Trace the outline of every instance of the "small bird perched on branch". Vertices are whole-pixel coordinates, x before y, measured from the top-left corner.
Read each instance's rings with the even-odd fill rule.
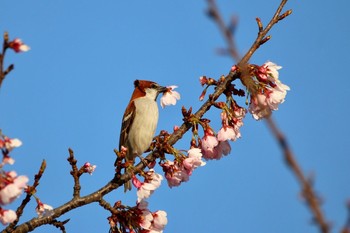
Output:
[[[123,116],[119,144],[119,151],[122,151],[122,146],[127,148],[126,157],[126,161],[133,164],[136,156],[141,156],[149,147],[153,139],[158,121],[158,108],[156,100],[159,94],[167,92],[169,88],[161,86],[154,82],[143,80],[135,80],[134,83],[135,88]],[[131,181],[124,184],[124,191],[131,190]]]

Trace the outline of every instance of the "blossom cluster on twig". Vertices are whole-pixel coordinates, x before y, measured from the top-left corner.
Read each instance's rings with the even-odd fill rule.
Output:
[[[22,143],[19,139],[15,138],[10,138],[6,136],[0,131],[0,149],[2,153],[2,161],[0,165],[0,222],[4,225],[11,223],[17,219],[17,215],[15,211],[10,209],[5,209],[4,206],[9,204],[16,200],[23,192],[26,187],[29,180],[27,176],[19,175],[13,170],[9,171],[5,171],[4,168],[5,164],[13,165],[15,161],[10,155],[10,153],[13,149],[18,147],[22,145]]]

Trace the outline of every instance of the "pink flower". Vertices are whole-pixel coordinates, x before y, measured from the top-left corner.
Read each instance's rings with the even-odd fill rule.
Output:
[[[206,163],[202,160],[202,156],[201,149],[197,148],[191,148],[188,152],[188,157],[187,157],[180,162],[177,160],[173,161],[175,162],[167,161],[161,165],[163,168],[164,173],[165,171],[165,178],[167,179],[168,185],[171,188],[177,186],[178,186],[183,182],[185,182],[189,180],[189,176],[192,175],[193,170],[200,166],[204,166]]]
[[[175,105],[178,99],[179,101],[180,99],[180,94],[176,91],[173,90],[178,87],[174,85],[171,86],[168,86],[168,91],[164,93],[160,100],[160,101],[162,108],[169,105]]]
[[[203,150],[202,148],[203,158],[205,158],[207,160],[218,160],[222,158],[225,154],[225,156],[229,154],[231,150],[231,148],[229,143],[226,139],[226,141],[219,141],[218,145],[211,150]]]
[[[0,222],[4,225],[11,223],[17,219],[17,215],[15,211],[11,210],[5,210],[1,208],[0,209]]]
[[[88,162],[87,161],[84,165],[84,171],[85,173],[89,173],[91,176],[92,174],[96,168],[96,165],[92,165]]]
[[[159,233],[163,232],[163,230],[168,221],[167,220],[167,215],[165,211],[159,210],[153,213],[148,209],[148,203],[143,200],[137,204],[137,207],[141,212],[137,218],[138,218],[138,222],[139,226],[143,229],[139,232],[150,233]]]
[[[268,75],[269,75],[271,81],[277,81],[279,77],[279,73],[278,70],[282,68],[282,66],[278,66],[278,65],[272,62],[269,61],[267,62],[262,66],[266,69]]]
[[[233,127],[229,126],[223,126],[219,131],[217,137],[218,140],[221,141],[231,140],[233,141],[237,139],[240,135],[238,136],[236,133],[236,132]]]
[[[18,176],[17,178],[17,174],[13,171],[8,173],[6,178],[7,184],[5,184],[5,187],[0,190],[0,203],[1,205],[5,205],[10,203],[14,201],[22,193],[23,189],[27,187],[27,182],[29,181],[28,177],[24,176]]]
[[[205,134],[201,141],[201,146],[204,151],[211,151],[215,148],[214,147],[218,145],[218,139],[214,136],[214,132],[210,129],[206,129],[208,130],[205,130]]]
[[[183,161],[183,165],[189,175],[191,175],[193,170],[200,166],[204,166],[206,164],[203,160],[202,162],[202,156],[201,149],[197,148],[191,148],[188,152],[188,157]]]
[[[31,49],[30,48],[30,47],[22,42],[21,39],[17,38],[15,39],[11,42],[9,42],[9,47],[15,51],[17,53],[22,52],[26,52]]]
[[[265,83],[269,82],[269,81],[273,82],[277,81],[279,77],[279,72],[277,71],[283,67],[279,66],[272,62],[269,61],[267,62],[261,66],[256,66],[255,75],[257,79]]]
[[[155,173],[153,169],[150,169],[150,171],[146,172],[145,182],[140,182],[135,176],[132,178],[132,182],[137,189],[137,195],[138,199],[137,202],[140,202],[145,199],[149,198],[152,193],[161,185],[161,180],[164,178],[159,174]]]
[[[159,210],[152,214],[153,216],[153,221],[150,228],[151,232],[163,232],[163,231],[165,227],[168,222],[167,217],[167,213],[165,211]]]
[[[2,140],[0,140],[0,149],[4,149],[4,148],[8,150],[8,151],[12,151],[11,150],[22,145],[22,142],[18,139],[17,138],[11,139],[5,136],[4,135],[4,139]]]
[[[189,176],[187,172],[185,170],[182,164],[178,164],[180,163],[176,161],[174,162],[170,161],[166,161],[166,162],[160,165],[162,166],[164,173],[165,171],[165,178],[167,179],[168,185],[171,189],[173,187],[178,186],[183,182],[185,182],[189,180]]]
[[[38,198],[37,200],[37,204],[38,204],[36,208],[36,211],[39,217],[44,217],[51,216],[53,213],[53,207],[49,205],[42,203]]]
[[[277,80],[274,87],[269,88],[264,90],[264,93],[260,93],[251,96],[251,99],[248,110],[253,115],[254,119],[258,120],[268,116],[272,113],[272,110],[278,110],[278,108],[279,104],[283,103],[285,99],[287,93],[288,92],[286,91],[291,89],[286,85],[282,84],[281,82]]]
[[[2,164],[1,163],[0,168],[1,166],[2,165],[6,164],[13,165],[15,161],[13,158],[5,154],[3,157]]]

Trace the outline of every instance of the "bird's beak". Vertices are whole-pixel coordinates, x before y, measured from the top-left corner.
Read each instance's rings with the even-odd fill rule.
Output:
[[[168,91],[169,89],[167,87],[159,86],[157,89],[158,93],[164,93]]]

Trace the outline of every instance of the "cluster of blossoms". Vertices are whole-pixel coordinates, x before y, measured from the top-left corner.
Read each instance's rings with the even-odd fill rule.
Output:
[[[197,148],[191,148],[188,152],[188,156],[184,158],[183,157],[176,159],[173,162],[168,160],[160,165],[162,166],[162,167],[169,186],[171,188],[177,186],[178,186],[183,182],[184,182],[188,181],[191,174],[192,174],[193,170],[200,166],[204,166],[206,163],[202,160],[202,156],[201,149]]]
[[[115,207],[118,211],[117,214],[114,214],[108,218],[110,226],[110,232],[126,232],[133,233],[137,232],[144,233],[162,233],[167,223],[167,215],[165,211],[160,210],[153,212],[150,211],[148,207],[148,203],[145,199],[149,198],[158,187],[160,187],[163,177],[152,169],[151,169],[143,174],[144,180],[142,183],[135,175],[132,178],[132,183],[137,189],[137,197],[138,197],[136,206],[132,207],[128,207],[122,206],[120,202],[116,203]]]
[[[120,202],[117,202],[115,208],[119,210],[118,213],[113,215],[108,218],[110,226],[110,232],[113,233],[125,232],[132,233],[162,233],[168,221],[167,218],[167,212],[160,210],[153,212],[150,211],[148,207],[148,201],[143,200],[138,202],[136,206],[132,207],[125,208],[125,206],[122,206]]]
[[[146,201],[142,201],[137,204],[137,208],[141,211],[142,215],[140,217],[139,224],[142,228],[141,232],[144,233],[162,233],[167,223],[167,214],[165,211],[159,210],[155,212],[152,213],[148,208],[148,204]]]
[[[132,181],[133,185],[137,188],[137,204],[136,208],[140,210],[140,214],[138,220],[137,219],[138,225],[143,229],[139,232],[148,233],[162,233],[164,228],[167,223],[167,215],[165,211],[159,210],[152,213],[148,208],[148,202],[145,201],[145,199],[149,198],[154,191],[160,186],[163,179],[161,175],[156,173],[153,169],[148,170],[150,171],[145,172],[144,177],[144,182],[142,182],[133,175]]]
[[[0,165],[0,222],[4,225],[12,222],[17,219],[16,211],[4,209],[3,206],[11,203],[15,200],[22,194],[23,190],[27,187],[28,177],[24,176],[18,176],[16,172],[14,171],[7,172],[3,170],[3,166],[7,164],[13,165],[15,161],[10,155],[10,152],[15,148],[21,146],[22,142],[17,138],[12,139],[4,135],[0,131],[0,148],[2,152],[3,157],[2,162]]]
[[[11,203],[17,199],[23,192],[32,192],[33,190],[29,188],[27,184],[29,180],[27,176],[19,175],[14,171],[7,172],[3,169],[4,165],[8,164],[12,165],[15,161],[10,155],[10,153],[13,149],[22,145],[22,142],[18,139],[14,138],[12,139],[0,133],[0,148],[2,152],[3,156],[2,162],[0,166],[0,222],[4,225],[11,223],[17,219],[17,215],[15,211],[11,210],[4,209],[3,206]],[[45,204],[40,201],[40,199],[34,196],[36,198],[37,204],[36,211],[39,217],[47,216],[51,214],[53,209],[50,205]],[[30,193],[33,195],[35,193]]]
[[[277,110],[279,105],[284,102],[287,92],[291,89],[279,80],[279,74],[278,70],[283,67],[279,66],[272,62],[267,62],[261,66],[251,65],[250,69],[251,75],[251,79],[242,82],[246,85],[251,97],[248,110],[256,120],[262,119],[271,115],[272,111]]]
[[[273,110],[278,110],[278,105],[284,102],[287,92],[290,88],[279,80],[279,74],[278,70],[283,68],[271,62],[267,62],[261,66],[255,65],[249,65],[250,75],[242,79],[242,83],[246,86],[250,96],[250,101],[248,110],[252,115],[254,119],[258,120],[269,116]],[[247,111],[245,108],[241,107],[233,100],[232,95],[245,96],[244,91],[235,89],[234,85],[232,84],[225,91],[227,99],[226,103],[219,102],[213,105],[221,109],[222,109],[221,115],[222,125],[221,129],[217,133],[211,128],[207,122],[201,123],[204,130],[204,135],[200,141],[199,139],[199,145],[202,150],[203,158],[208,160],[215,159],[219,159],[230,153],[231,149],[229,142],[241,137],[240,128],[243,124],[243,119]],[[211,78],[204,76],[200,77],[200,82],[202,86],[207,85],[200,97],[200,100],[203,100],[208,87],[212,85],[218,85],[222,80],[217,81]],[[230,71],[235,71],[239,68],[234,65]]]
[[[235,141],[241,137],[240,128],[243,124],[243,118],[245,117],[246,111],[245,109],[239,106],[235,102],[228,108],[222,108],[224,109],[221,113],[222,126],[217,135],[212,128],[208,124],[204,124],[204,135],[200,141],[200,148],[202,149],[203,157],[208,160],[216,160],[220,159],[224,156],[228,155],[231,151],[231,147],[228,141]],[[222,106],[225,104],[221,104]]]

